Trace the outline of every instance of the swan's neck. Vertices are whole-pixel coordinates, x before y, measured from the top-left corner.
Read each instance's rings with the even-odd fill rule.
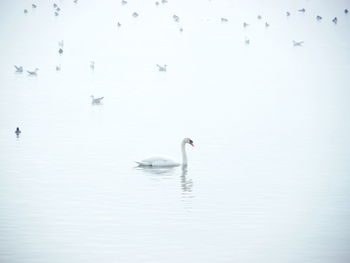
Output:
[[[182,164],[183,166],[187,166],[187,156],[185,146],[186,143],[184,142],[183,141],[181,145],[182,157]]]

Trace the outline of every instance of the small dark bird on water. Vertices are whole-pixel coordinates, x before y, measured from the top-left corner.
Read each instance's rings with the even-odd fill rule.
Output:
[[[270,26],[266,21],[265,23],[265,27],[269,27]]]
[[[36,8],[38,7],[34,4],[32,4],[32,8]]]
[[[337,24],[337,20],[338,21],[336,16],[332,21],[333,23]]]
[[[258,14],[257,19],[261,20],[259,19],[262,19],[261,15],[259,15]]]
[[[290,16],[290,12],[287,11],[286,14],[286,16]]]
[[[322,20],[322,17],[318,15],[317,15],[316,19],[318,20]]]
[[[346,14],[348,14],[349,10],[348,12],[348,9],[345,9],[344,12]]]
[[[63,49],[61,47],[58,52],[60,53],[58,54],[63,54]]]
[[[15,131],[15,133],[17,136],[18,137],[21,133],[20,129],[19,128],[18,126]]]
[[[28,12],[28,10],[26,9],[24,9],[24,14],[27,14]]]
[[[303,9],[299,9],[298,11],[304,13],[306,11],[305,8],[301,8]]]

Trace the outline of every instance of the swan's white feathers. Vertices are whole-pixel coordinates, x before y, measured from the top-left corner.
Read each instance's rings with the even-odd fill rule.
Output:
[[[179,166],[180,164],[180,163],[171,157],[166,155],[153,155],[139,162],[135,162],[142,166],[162,167],[168,167]]]

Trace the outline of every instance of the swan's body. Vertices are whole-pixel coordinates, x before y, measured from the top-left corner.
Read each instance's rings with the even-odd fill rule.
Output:
[[[23,67],[22,66],[18,66],[14,65],[15,68],[17,73],[22,73],[23,71]]]
[[[173,158],[169,156],[165,155],[153,155],[149,157],[138,162],[136,162],[139,166],[148,167],[175,167],[181,165],[181,163],[180,163]],[[192,140],[188,138],[184,138],[181,144],[182,158],[182,164],[183,166],[187,166],[187,156],[185,146],[187,144],[194,146]]]
[[[92,104],[101,104],[101,102],[104,97],[95,98],[92,94],[90,97],[92,98]]]

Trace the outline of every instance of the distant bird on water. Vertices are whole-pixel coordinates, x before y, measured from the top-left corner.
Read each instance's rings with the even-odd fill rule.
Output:
[[[28,10],[26,9],[24,9],[24,14],[27,14],[28,12]]]
[[[348,14],[349,10],[348,12],[348,9],[345,9],[344,12],[346,14]]]
[[[121,23],[119,22],[117,22],[117,26],[120,27],[121,25]]]
[[[158,7],[159,3],[158,0],[157,2],[156,0],[155,5],[157,5]]]
[[[245,44],[248,45],[250,44],[250,41],[246,36],[245,40]]]
[[[173,19],[175,22],[179,22],[180,18],[176,15],[173,15]]]
[[[270,26],[267,22],[265,22],[265,26],[266,28]]]
[[[61,71],[61,65],[60,64],[56,66],[56,71]]]
[[[61,47],[58,52],[59,52],[60,55],[63,54],[63,49]]]
[[[163,3],[161,4],[165,4],[168,3],[168,2],[169,1],[165,0],[160,1]]]
[[[243,23],[243,27],[245,27],[249,26],[249,24],[245,22]]]
[[[64,41],[62,40],[60,41],[58,41],[58,43],[59,47],[63,48],[64,46]]]
[[[337,23],[338,20],[336,16],[332,21],[334,24],[338,24]]]
[[[15,131],[15,133],[17,136],[18,138],[21,133],[21,131],[18,126]]]
[[[135,18],[136,18],[140,15],[136,12],[135,12],[131,15]]]
[[[163,66],[158,65],[160,64],[156,64],[158,68],[159,71],[162,72],[166,72],[167,68],[166,70],[167,66],[166,64]]]
[[[302,46],[304,42],[305,41],[297,41],[293,40],[293,46]]]
[[[37,76],[37,73],[39,69],[37,68],[33,71],[27,71],[28,75],[31,76]]]
[[[32,8],[37,8],[37,5],[36,4],[32,4]]]
[[[317,20],[322,20],[322,17],[318,15],[316,17]]]
[[[54,12],[55,16],[59,16],[59,14],[56,10],[56,12]]]
[[[299,9],[298,11],[304,13],[306,11],[305,8],[301,8],[303,9]]]
[[[15,68],[17,73],[22,73],[23,71],[23,67],[22,66],[18,66],[14,65]]]
[[[286,14],[286,16],[290,16],[290,12],[287,11]]]
[[[53,5],[53,8],[57,8],[58,6],[55,2]]]
[[[258,14],[257,19],[261,20],[263,18],[261,17],[263,16],[259,15]]]
[[[92,98],[92,104],[101,104],[101,102],[104,97],[95,98],[92,94],[90,97]]]
[[[222,23],[224,23],[228,22],[228,19],[222,17],[221,20]]]
[[[76,0],[72,1],[76,4],[78,3],[78,0]]]
[[[95,68],[95,62],[94,61],[90,61],[90,67],[93,72]]]
[[[126,5],[127,3],[127,1],[123,0],[121,1],[122,5]]]

